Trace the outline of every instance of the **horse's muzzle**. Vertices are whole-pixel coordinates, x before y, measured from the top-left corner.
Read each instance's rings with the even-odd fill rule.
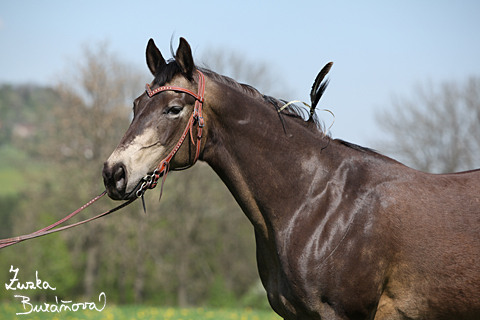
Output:
[[[114,200],[123,200],[127,198],[126,190],[127,182],[127,176],[125,166],[123,163],[116,163],[113,165],[109,165],[109,163],[105,161],[102,173],[103,178],[106,189],[109,197]]]

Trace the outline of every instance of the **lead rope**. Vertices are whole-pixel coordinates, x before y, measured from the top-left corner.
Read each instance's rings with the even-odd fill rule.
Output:
[[[82,211],[101,198],[107,193],[104,190],[102,193],[91,200],[81,207],[62,219],[49,226],[35,232],[25,235],[17,237],[5,239],[0,239],[0,249],[12,245],[16,244],[23,241],[39,237],[71,228],[97,219],[119,210],[135,201],[136,198],[130,200],[116,207],[91,218],[82,221],[66,226],[61,227],[51,230],[53,228],[61,224],[70,219],[77,214]]]

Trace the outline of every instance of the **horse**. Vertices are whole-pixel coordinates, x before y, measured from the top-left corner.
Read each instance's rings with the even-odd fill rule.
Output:
[[[124,136],[103,167],[103,178],[109,197],[115,200],[127,200],[142,196],[145,191],[170,171],[188,168],[198,160],[206,162],[224,182],[254,227],[258,271],[272,309],[285,319],[376,319],[480,319],[480,170],[448,174],[433,174],[417,171],[373,150],[338,139],[331,138],[313,116],[306,117],[299,108],[282,100],[264,95],[254,88],[195,65],[190,46],[182,37],[173,58],[166,61],[151,38],[146,49],[147,66],[155,79],[134,102],[134,117]]]

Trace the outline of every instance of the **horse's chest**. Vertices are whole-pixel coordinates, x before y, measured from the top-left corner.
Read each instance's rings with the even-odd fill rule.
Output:
[[[322,302],[320,289],[321,285],[319,276],[313,276],[313,273],[322,272],[318,268],[312,273],[308,265],[301,265],[301,263],[292,263],[292,261],[299,261],[299,257],[284,254],[279,250],[264,250],[269,247],[257,241],[257,257],[260,276],[267,293],[268,298],[272,308],[286,319],[309,318],[313,319],[320,315],[319,310],[332,309]],[[310,276],[317,279],[314,282],[308,280]],[[309,277],[305,274],[310,273]]]
[[[384,275],[384,260],[378,247],[374,248],[370,241],[360,240],[353,241],[350,237],[351,233],[344,233],[341,239],[330,244],[312,245],[313,241],[292,241],[283,247],[278,244],[272,247],[257,241],[257,257],[260,274],[271,304],[276,311],[286,318],[309,318],[313,319],[330,314],[360,313],[366,316],[375,310],[375,305],[379,298]],[[349,231],[355,233],[354,229]]]

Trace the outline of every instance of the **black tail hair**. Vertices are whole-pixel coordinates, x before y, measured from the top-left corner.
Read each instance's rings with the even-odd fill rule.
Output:
[[[329,62],[323,67],[317,76],[312,87],[310,95],[311,101],[310,114],[310,118],[312,118],[314,114],[315,110],[316,107],[319,101],[327,87],[329,83],[329,79],[323,81],[326,75],[327,75],[331,68],[333,64],[333,62]]]

